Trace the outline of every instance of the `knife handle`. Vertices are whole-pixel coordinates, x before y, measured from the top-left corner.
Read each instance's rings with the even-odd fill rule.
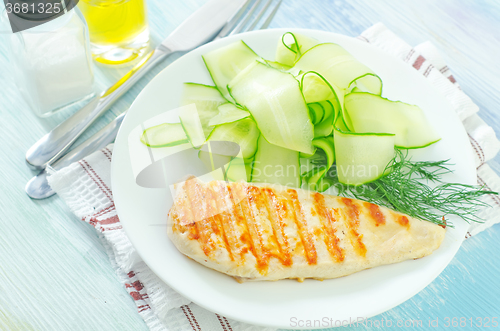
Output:
[[[103,148],[115,140],[116,136],[125,116],[125,112],[117,117],[111,122],[91,137],[66,154],[51,165],[54,170],[59,170],[73,163],[78,161],[94,152]]]
[[[27,152],[26,157],[26,161],[29,166],[34,169],[42,169],[56,160],[66,151],[87,128],[99,117],[119,98],[126,92],[155,65],[172,53],[172,51],[163,45],[160,45],[147,55],[135,66],[112,86],[102,93],[99,99],[94,99],[48,133],[33,145]]]
[[[57,171],[73,163],[78,161],[96,151],[105,147],[115,139],[122,122],[125,116],[124,112],[106,126],[87,140],[44,169],[36,176],[34,177],[26,184],[25,189],[26,193],[33,199],[42,199],[47,198],[55,194],[54,190],[49,185],[47,179],[48,174],[47,170],[50,168]]]

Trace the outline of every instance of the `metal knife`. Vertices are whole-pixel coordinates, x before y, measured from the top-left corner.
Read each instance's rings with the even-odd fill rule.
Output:
[[[35,169],[44,169],[47,165],[52,163],[59,158],[94,121],[100,116],[119,98],[152,68],[161,61],[173,53],[191,50],[211,40],[222,28],[227,21],[238,9],[244,1],[240,0],[210,0],[190,16],[177,28],[155,49],[143,58],[135,67],[101,95],[97,102],[91,102],[59,125],[33,145],[26,154],[26,160],[29,166]]]
[[[55,193],[49,185],[47,180],[48,170],[55,171],[59,170],[73,163],[78,161],[96,151],[105,147],[115,139],[122,122],[125,116],[125,111],[106,126],[91,137],[52,164],[43,169],[39,174],[31,179],[27,184],[25,188],[26,193],[33,199],[42,199],[47,198],[55,194]]]

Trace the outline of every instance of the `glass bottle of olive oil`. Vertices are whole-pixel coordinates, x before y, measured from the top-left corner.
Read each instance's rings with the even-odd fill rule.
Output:
[[[78,6],[86,19],[89,29],[91,46],[94,59],[98,62],[105,64],[124,64],[139,58],[146,53],[149,46],[149,33],[145,0],[80,0]]]

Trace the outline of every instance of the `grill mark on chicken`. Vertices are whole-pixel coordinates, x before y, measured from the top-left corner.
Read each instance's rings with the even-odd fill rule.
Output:
[[[241,206],[241,201],[243,201],[243,198],[241,198],[241,191],[240,193],[231,186],[227,186],[228,191],[230,196],[231,206],[231,214],[235,217],[236,223],[242,227],[242,233],[238,239],[239,239],[243,246],[239,253],[242,262],[246,261],[245,260],[245,254],[249,252],[258,260],[258,257],[254,243],[251,237],[247,222],[244,216],[243,210]]]
[[[279,201],[272,189],[266,188],[261,191],[268,197],[263,199],[267,208],[273,230],[273,233],[279,246],[280,252],[279,258],[281,262],[284,266],[291,266],[293,263],[290,252],[290,248],[287,237],[285,233],[285,228],[284,217],[283,212],[286,211],[286,207],[284,206],[283,202]]]
[[[381,212],[380,207],[374,204],[368,202],[364,202],[365,207],[369,210],[369,213],[371,217],[374,221],[376,226],[383,225],[385,225],[386,222],[384,214]]]
[[[202,199],[200,199],[200,192],[204,192],[203,191],[202,187],[198,181],[194,179],[190,179],[186,181],[186,199],[190,205],[190,210],[193,211],[194,221],[195,219],[193,226],[196,227],[196,230],[199,236],[198,240],[202,249],[206,256],[210,256],[215,249],[215,245],[211,237],[211,231],[212,227],[209,221],[206,220],[202,217],[201,212],[200,203]]]
[[[402,226],[406,227],[407,229],[408,230],[410,226],[409,223],[409,219],[405,216],[400,216],[398,219],[398,223]]]
[[[305,252],[305,256],[308,264],[317,264],[317,254],[312,234],[308,231],[307,227],[307,223],[304,216],[298,196],[297,191],[293,189],[289,189],[285,192],[287,192],[290,198],[291,210],[292,210],[291,214],[293,215],[295,223],[298,229],[300,238]]]
[[[222,235],[223,242],[231,260],[234,261],[234,255],[233,257],[232,247],[236,247],[235,242],[228,237],[232,234],[231,223],[229,219],[226,211],[223,205],[224,198],[222,192],[217,196],[217,191],[214,186],[217,182],[213,182],[206,186],[208,186],[207,194],[206,198],[210,201],[210,199],[215,206],[211,206],[212,208],[211,212],[219,230]]]
[[[323,195],[318,193],[313,193],[313,201],[314,207],[320,220],[322,225],[323,231],[318,231],[318,239],[320,239],[319,236],[322,236],[326,246],[332,258],[338,262],[342,262],[345,257],[345,252],[339,245],[340,240],[336,235],[336,231],[335,224],[337,221],[331,211],[326,208],[325,200]]]
[[[224,202],[224,211],[227,221],[232,225],[228,227],[230,234],[227,238],[230,238],[229,242],[232,248],[233,256],[237,257],[241,266],[245,261],[245,254],[254,251],[248,240],[241,240],[241,228],[245,226],[242,233],[248,233],[246,226],[243,221],[241,216],[236,209],[241,210],[236,205],[231,189],[225,182],[217,182],[219,183],[218,187],[222,195]]]
[[[255,222],[261,225],[261,229],[263,236],[263,240],[265,248],[264,252],[265,252],[266,261],[268,264],[271,258],[275,258],[279,260],[283,266],[287,266],[291,265],[291,258],[286,262],[286,256],[287,252],[283,250],[280,242],[283,243],[283,240],[278,239],[279,232],[276,231],[279,226],[274,215],[271,212],[268,204],[269,200],[266,195],[265,192],[258,187],[254,186],[249,186],[249,192],[251,195],[251,199],[257,209],[260,220],[255,219]]]
[[[253,247],[254,249],[253,253],[257,261],[256,267],[260,274],[264,274],[268,267],[268,254],[266,254],[266,249],[263,242],[262,233],[258,223],[255,221],[256,217],[252,209],[252,207],[254,204],[253,198],[250,193],[250,188],[246,186],[242,186],[241,184],[237,184],[238,189],[242,189],[246,197],[246,198],[241,201],[239,205],[240,205],[248,231],[250,239],[253,243]]]
[[[346,218],[345,223],[351,235],[351,243],[355,251],[361,256],[365,257],[367,251],[365,246],[362,240],[363,236],[358,233],[359,223],[359,215],[360,213],[358,205],[353,202],[351,198],[341,198],[341,202],[346,206]]]
[[[279,250],[279,246],[276,242],[274,235],[270,233],[266,232],[265,225],[265,221],[269,220],[269,216],[267,208],[263,201],[260,189],[254,186],[248,186],[247,191],[246,191],[250,202],[252,206],[256,211],[253,216],[253,222],[258,230],[259,238],[262,247],[263,261],[265,265],[260,267],[259,272],[263,273],[269,264],[269,261],[272,256],[280,256],[275,252]],[[259,222],[257,217],[263,221]]]

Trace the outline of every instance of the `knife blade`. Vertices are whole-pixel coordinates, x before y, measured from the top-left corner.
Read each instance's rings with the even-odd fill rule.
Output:
[[[172,51],[184,51],[193,49],[213,39],[217,33],[221,30],[224,25],[241,6],[246,1],[242,0],[231,0],[213,1],[208,2],[195,12],[172,32],[161,44]]]

